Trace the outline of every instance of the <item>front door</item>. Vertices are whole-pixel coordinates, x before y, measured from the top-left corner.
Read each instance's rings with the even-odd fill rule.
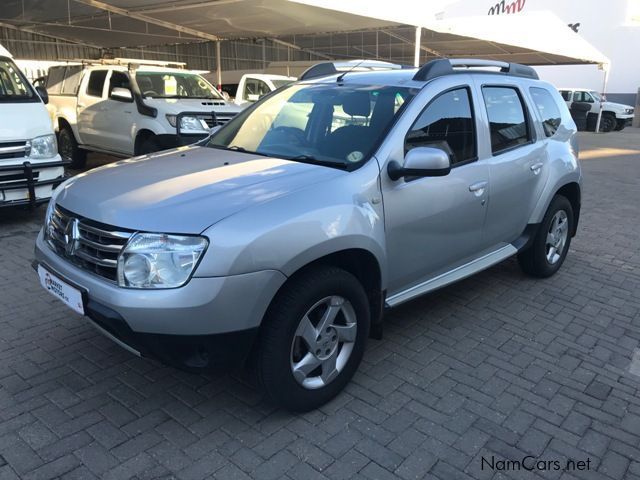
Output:
[[[477,123],[474,113],[472,91],[469,84],[459,84],[443,89],[432,84],[425,89],[426,98],[431,99],[404,136],[404,152],[419,146],[440,148],[449,154],[452,165],[450,174],[442,177],[406,178],[393,182],[383,173],[383,189],[387,238],[389,296],[399,292],[469,260],[483,250],[482,235],[489,189],[489,174],[487,164],[477,160]],[[434,84],[442,85],[443,80]]]

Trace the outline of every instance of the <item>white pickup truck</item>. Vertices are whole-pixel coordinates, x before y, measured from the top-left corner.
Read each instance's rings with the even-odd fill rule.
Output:
[[[267,74],[245,74],[241,78],[237,88],[236,95],[234,101],[235,104],[245,106],[256,101],[261,97],[283,86],[296,81],[296,77],[290,77],[281,75]]]
[[[40,87],[34,88],[13,61],[12,55],[0,44],[0,207],[15,206],[33,206],[48,201],[54,188],[64,180],[64,164],[57,152],[55,136],[44,105],[47,101],[47,92]]]
[[[130,59],[117,59],[70,64],[50,68],[46,83],[50,101],[48,109],[58,136],[59,151],[63,159],[71,161],[71,168],[83,168],[87,151],[96,151],[124,157],[143,154],[194,143],[208,136],[212,128],[224,124],[242,110],[239,106],[225,100],[213,86],[198,74],[166,64],[152,64]]]
[[[605,132],[609,132],[613,130],[622,130],[627,126],[631,125],[634,115],[634,106],[607,101],[597,92],[592,90],[579,88],[562,88],[558,90],[569,108],[573,102],[580,102],[592,104],[588,114],[595,126],[595,120],[602,107],[602,115],[600,125],[600,131]]]

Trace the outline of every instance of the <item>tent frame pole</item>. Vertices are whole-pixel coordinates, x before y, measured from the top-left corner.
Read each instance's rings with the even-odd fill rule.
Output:
[[[420,64],[421,41],[421,32],[422,28],[418,26],[415,31],[415,35],[414,58],[414,66],[419,68]]]

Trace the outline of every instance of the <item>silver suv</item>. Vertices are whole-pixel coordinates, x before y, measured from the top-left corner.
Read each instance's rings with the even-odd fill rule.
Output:
[[[56,190],[36,244],[36,265],[42,286],[80,314],[87,315],[99,330],[131,352],[196,372],[218,366],[251,365],[270,398],[290,410],[310,410],[330,400],[346,385],[361,361],[368,336],[381,337],[383,311],[450,284],[515,255],[526,273],[543,278],[554,274],[562,265],[577,227],[580,208],[581,181],[575,125],[560,94],[526,66],[489,61],[441,59],[417,69],[399,68],[338,71],[332,63],[313,66],[299,81],[269,94],[197,145],[122,161],[70,179]]]

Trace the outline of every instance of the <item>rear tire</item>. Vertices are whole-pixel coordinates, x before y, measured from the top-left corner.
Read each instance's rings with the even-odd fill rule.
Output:
[[[69,166],[73,169],[81,169],[86,166],[87,156],[87,151],[80,149],[71,128],[67,125],[60,128],[58,135],[58,150],[63,160],[71,162]]]
[[[267,313],[262,328],[256,368],[259,382],[268,395],[276,404],[292,411],[308,411],[319,407],[335,397],[351,379],[362,359],[370,325],[370,314],[368,298],[362,285],[352,274],[336,267],[320,266],[295,276],[277,295]]]
[[[571,204],[567,198],[561,195],[556,195],[553,199],[537,232],[530,247],[518,253],[518,259],[520,266],[525,273],[538,278],[547,278],[556,273],[564,262],[571,243],[571,237],[574,227],[574,214]]]

